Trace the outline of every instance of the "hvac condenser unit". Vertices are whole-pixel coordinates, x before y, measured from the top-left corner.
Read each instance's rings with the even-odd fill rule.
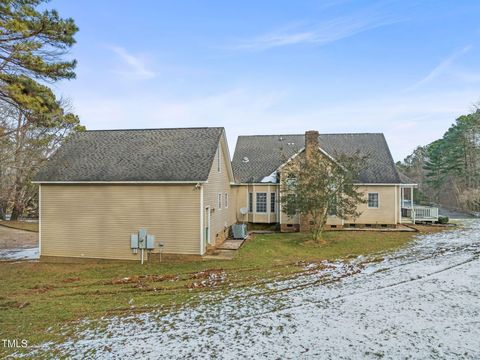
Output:
[[[245,224],[235,224],[232,226],[233,238],[236,239],[245,239],[247,236],[247,225]]]

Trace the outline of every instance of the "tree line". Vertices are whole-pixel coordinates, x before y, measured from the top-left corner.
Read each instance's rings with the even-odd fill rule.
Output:
[[[57,11],[45,9],[46,0],[1,0],[0,5],[0,219],[5,219],[8,214],[13,221],[21,216],[35,215],[38,205],[38,188],[30,182],[39,167],[73,132],[85,130],[80,124],[79,117],[69,111],[70,106],[66,100],[56,96],[49,86],[55,82],[75,78],[76,61],[64,59],[75,42],[74,35],[79,31],[72,18],[61,18]]]
[[[476,212],[480,212],[480,110],[478,107],[469,114],[460,116],[450,128],[444,133],[443,137],[425,146],[420,146],[415,149],[412,154],[406,157],[403,162],[397,163],[398,168],[406,175],[420,185],[416,196],[422,202],[433,202],[447,207]]]

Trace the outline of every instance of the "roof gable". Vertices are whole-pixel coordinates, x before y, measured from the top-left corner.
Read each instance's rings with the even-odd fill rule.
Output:
[[[238,182],[251,183],[260,182],[292,157],[303,149],[305,144],[304,135],[261,135],[259,136],[242,136],[238,138],[233,161],[234,174]],[[357,134],[319,134],[319,146],[326,153],[334,158],[340,155],[352,155],[357,151],[362,155],[368,157],[361,171],[359,181],[363,183],[401,183],[391,154],[383,134],[373,133],[359,133]]]
[[[35,179],[39,182],[105,182],[113,181],[122,182],[151,181],[170,182],[206,181],[224,128],[172,128],[170,129],[111,130],[88,131],[76,134],[54,154],[40,170]]]

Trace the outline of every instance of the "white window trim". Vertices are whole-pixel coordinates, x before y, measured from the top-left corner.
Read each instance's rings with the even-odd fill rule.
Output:
[[[277,199],[276,192],[270,192],[270,213],[276,213],[277,201]],[[273,198],[274,198],[273,207],[273,212],[272,209],[272,195],[274,195]]]
[[[367,197],[367,207],[370,209],[379,209],[380,207],[380,197],[378,192],[368,192]],[[370,206],[369,203],[368,199],[370,194],[376,194],[377,196],[377,206],[375,207]]]
[[[228,205],[229,201],[229,197],[227,192],[225,192],[224,195],[224,208],[227,209],[229,204]]]
[[[260,214],[267,214],[268,210],[268,205],[269,207],[268,200],[268,193],[266,192],[257,192],[255,196],[255,213]],[[260,194],[265,194],[265,211],[263,212],[259,212],[257,208],[258,202],[258,195]]]
[[[218,210],[222,210],[222,193],[218,193],[217,198],[217,202]]]

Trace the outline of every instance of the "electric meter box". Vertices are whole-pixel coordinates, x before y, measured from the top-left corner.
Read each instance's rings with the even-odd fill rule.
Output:
[[[131,234],[131,249],[138,249],[139,247],[139,238],[138,234]]]
[[[146,241],[146,249],[152,250],[153,248],[154,250],[155,236],[153,235],[147,234]]]

